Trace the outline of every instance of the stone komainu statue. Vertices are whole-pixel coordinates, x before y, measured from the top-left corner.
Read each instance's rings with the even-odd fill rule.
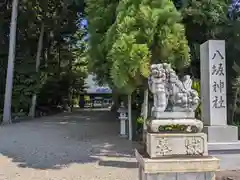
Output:
[[[180,81],[174,70],[171,68],[170,64],[162,63],[164,64],[155,64],[151,65],[151,73],[149,79],[149,86],[150,90],[153,94],[154,98],[154,105],[152,111],[155,112],[162,112],[166,111],[179,112],[194,112],[198,106],[200,100],[197,91],[196,91],[191,88],[192,84],[192,81],[189,75],[184,76],[182,81]]]

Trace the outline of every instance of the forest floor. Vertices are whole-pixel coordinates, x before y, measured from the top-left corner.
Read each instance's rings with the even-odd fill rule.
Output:
[[[22,122],[10,125],[0,127],[0,180],[138,180],[137,165],[134,155],[134,148],[138,146],[137,143],[133,143],[125,139],[120,138],[118,135],[119,124],[113,113],[102,111],[80,111],[78,112],[61,114]],[[236,180],[240,179],[240,173],[234,172],[220,172],[218,176],[232,177]]]

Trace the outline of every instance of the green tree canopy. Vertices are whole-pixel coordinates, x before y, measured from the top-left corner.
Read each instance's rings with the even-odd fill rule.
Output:
[[[174,68],[181,69],[189,64],[190,60],[188,44],[187,40],[186,40],[184,27],[181,23],[181,15],[177,10],[172,2],[168,0],[123,0],[118,3],[115,1],[111,3],[99,3],[99,1],[89,0],[87,1],[88,9],[88,17],[90,33],[90,39],[91,45],[94,44],[91,48],[90,54],[96,63],[103,64],[100,68],[107,73],[106,75],[111,78],[111,80],[116,87],[127,93],[131,93],[137,86],[143,84],[142,80],[148,76],[149,72],[149,65],[153,63],[160,63],[164,62],[171,63]],[[95,52],[100,52],[97,56]],[[98,66],[94,68],[98,70]]]
[[[83,36],[84,30],[77,27],[78,20],[82,18],[84,4],[77,5],[75,1],[67,0],[21,0],[19,3],[19,8],[17,23],[18,23],[17,30],[16,56],[12,100],[12,105],[13,111],[17,112],[22,109],[27,112],[31,103],[31,98],[33,94],[39,94],[38,103],[39,104],[49,105],[49,103],[56,104],[60,104],[61,102],[60,98],[63,98],[71,92],[76,94],[75,90],[82,90],[84,78],[86,74],[86,61],[83,56],[84,52],[82,47],[74,47]],[[0,99],[0,114],[3,106],[5,86],[5,82],[8,57],[9,29],[12,7],[11,1],[6,1],[0,5],[1,12],[0,23]],[[39,39],[42,25],[44,25],[44,30],[43,47],[41,53],[41,60],[39,72],[36,72],[36,59]]]

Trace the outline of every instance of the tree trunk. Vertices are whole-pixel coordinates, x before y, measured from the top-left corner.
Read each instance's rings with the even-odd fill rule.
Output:
[[[236,102],[237,104],[237,100],[239,92],[239,88],[237,88],[234,94],[233,107],[232,105],[233,108],[232,109],[230,121],[229,120],[228,124],[233,125],[234,121],[235,114],[236,112],[237,106]]]
[[[51,53],[52,41],[51,41],[49,33],[50,33],[49,31],[47,37],[47,41],[46,48],[44,54],[44,60],[45,58],[44,65],[46,69],[48,66],[50,54]]]
[[[58,43],[57,48],[57,52],[58,56],[57,54],[58,60],[58,70],[57,74],[58,80],[60,80],[61,72],[61,49],[60,45],[61,47],[60,43]]]
[[[13,82],[14,64],[15,59],[16,43],[16,34],[17,24],[18,10],[18,6],[19,0],[13,0],[12,5],[12,13],[11,18],[10,35],[9,46],[8,65],[6,81],[5,93],[4,106],[3,120],[3,124],[9,124],[13,121],[11,121],[11,116],[12,98],[12,90]]]
[[[36,59],[36,72],[38,75],[40,63],[42,51],[43,44],[44,30],[44,23],[43,21],[41,27],[40,36],[39,38],[38,45]],[[37,94],[35,93],[32,97],[32,102],[29,112],[29,116],[33,118],[35,117],[36,104],[37,98]],[[38,81],[37,83],[39,83]]]
[[[113,104],[111,108],[111,111],[116,112],[117,112],[118,109],[120,105],[119,95],[113,88],[112,93],[112,98]]]
[[[73,79],[72,81],[73,76],[72,78],[73,73],[72,72],[73,60],[71,57],[69,60],[69,73],[68,71],[69,75],[69,84],[68,97],[68,101],[69,111],[72,112],[73,108]],[[69,49],[70,51],[70,46]]]
[[[132,140],[132,100],[131,95],[128,95],[128,121],[129,127],[128,125],[129,129],[129,140]]]

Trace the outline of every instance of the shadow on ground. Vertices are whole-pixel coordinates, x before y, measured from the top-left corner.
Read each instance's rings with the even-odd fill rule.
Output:
[[[125,168],[136,168],[137,163],[136,162],[132,162],[116,161],[100,161],[99,164],[101,166],[108,166],[112,167]]]
[[[55,116],[47,117],[15,124],[1,127],[0,132],[0,159],[6,157],[22,168],[29,168],[45,170],[48,169],[60,169],[64,167],[70,166],[76,163],[79,164],[95,163],[100,166],[107,166],[123,168],[136,168],[136,164],[134,156],[134,149],[137,145],[125,139],[120,138],[118,135],[119,123],[114,114],[108,111],[80,112],[69,113],[65,113]]]

